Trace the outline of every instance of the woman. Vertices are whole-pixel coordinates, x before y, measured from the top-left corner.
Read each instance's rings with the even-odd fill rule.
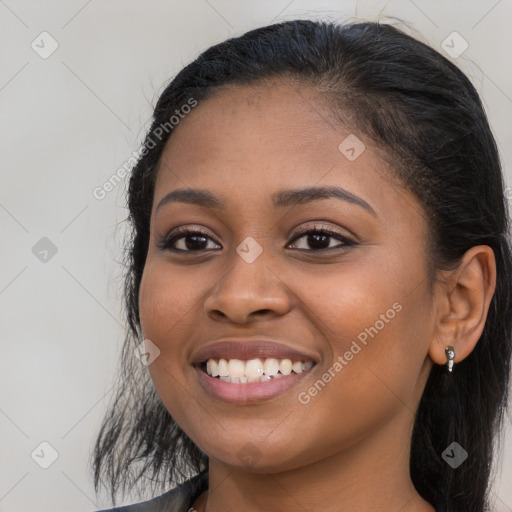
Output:
[[[477,92],[463,73],[442,55],[391,26],[369,23],[340,25],[311,21],[290,21],[254,30],[210,48],[180,72],[158,99],[151,128],[131,177],[128,198],[132,228],[125,299],[130,330],[123,353],[123,372],[116,399],[105,419],[94,452],[95,485],[106,484],[114,496],[136,485],[154,490],[178,487],[150,501],[114,510],[133,511],[307,510],[480,512],[489,509],[488,491],[495,434],[499,431],[506,404],[511,352],[511,256],[504,186],[497,149]]]

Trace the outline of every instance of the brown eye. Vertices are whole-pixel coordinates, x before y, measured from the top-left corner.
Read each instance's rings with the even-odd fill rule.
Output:
[[[217,243],[210,235],[205,232],[200,230],[181,229],[168,236],[158,245],[161,250],[168,250],[176,252],[198,252],[206,250],[216,249]],[[214,242],[215,246],[208,245],[210,241]]]
[[[343,249],[347,247],[356,245],[353,241],[337,232],[323,228],[307,228],[300,230],[299,234],[294,238],[290,244],[298,245],[296,241],[303,239],[305,240],[301,243],[302,247],[292,247],[301,250],[318,251],[334,249]],[[333,243],[334,240],[338,240],[338,243]]]

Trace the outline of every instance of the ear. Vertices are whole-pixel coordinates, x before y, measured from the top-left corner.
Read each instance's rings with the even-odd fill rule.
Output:
[[[483,331],[490,303],[495,290],[496,280],[496,267],[494,253],[490,246],[474,246],[466,252],[456,269],[446,272],[435,284],[435,334],[428,351],[430,358],[439,365],[444,365],[447,361],[445,350],[446,346],[453,345],[455,352],[454,362],[458,363],[467,357],[475,347]]]

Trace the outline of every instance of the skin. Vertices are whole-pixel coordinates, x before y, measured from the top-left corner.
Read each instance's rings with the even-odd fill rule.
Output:
[[[184,431],[210,459],[209,489],[193,505],[198,512],[319,510],[326,511],[434,511],[433,507],[417,494],[409,475],[409,446],[414,417],[432,364],[445,364],[445,346],[455,346],[455,365],[472,351],[482,331],[494,288],[495,266],[492,250],[485,246],[473,247],[454,270],[438,274],[433,295],[429,294],[427,273],[426,216],[418,199],[394,181],[382,155],[363,134],[334,123],[319,92],[280,81],[271,85],[224,87],[197,106],[175,129],[163,153],[155,187],[148,256],[142,279],[139,300],[142,331],[162,352],[149,368],[156,389],[166,408]],[[205,394],[191,365],[193,351],[217,339],[264,336],[306,349],[317,356],[319,362],[299,385],[270,400],[249,404],[229,404]],[[270,198],[278,190],[335,184],[362,198],[374,208],[375,216],[354,203],[331,198],[274,210]],[[403,307],[307,405],[297,399],[298,393],[309,389],[350,347],[359,334],[374,324],[397,302]],[[157,245],[178,226],[203,229],[212,236],[207,250],[176,254]],[[226,201],[225,211],[182,203],[169,203],[157,211],[155,207],[166,194],[179,188],[204,188]],[[321,227],[355,241],[355,245],[343,247],[337,238],[328,238],[329,252],[314,251],[306,235],[293,242],[298,226]],[[337,147],[352,132],[367,146],[357,160],[349,161]],[[237,254],[236,247],[250,235],[264,250],[250,265]],[[248,442],[256,447],[257,455],[249,466],[238,454]],[[184,249],[184,237],[177,244]]]

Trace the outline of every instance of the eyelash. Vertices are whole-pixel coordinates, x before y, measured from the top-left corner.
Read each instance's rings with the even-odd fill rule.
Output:
[[[289,245],[306,235],[313,234],[319,234],[334,238],[341,242],[341,245],[320,249],[296,249],[300,251],[313,252],[326,252],[336,250],[345,250],[349,247],[357,245],[355,242],[337,232],[324,227],[320,227],[316,226],[299,228],[288,245]],[[213,241],[219,245],[222,245],[208,233],[200,229],[179,228],[157,245],[160,249],[182,254],[187,253],[200,253],[212,249],[186,250],[173,248],[172,245],[178,240],[185,238],[189,235],[200,235]]]

